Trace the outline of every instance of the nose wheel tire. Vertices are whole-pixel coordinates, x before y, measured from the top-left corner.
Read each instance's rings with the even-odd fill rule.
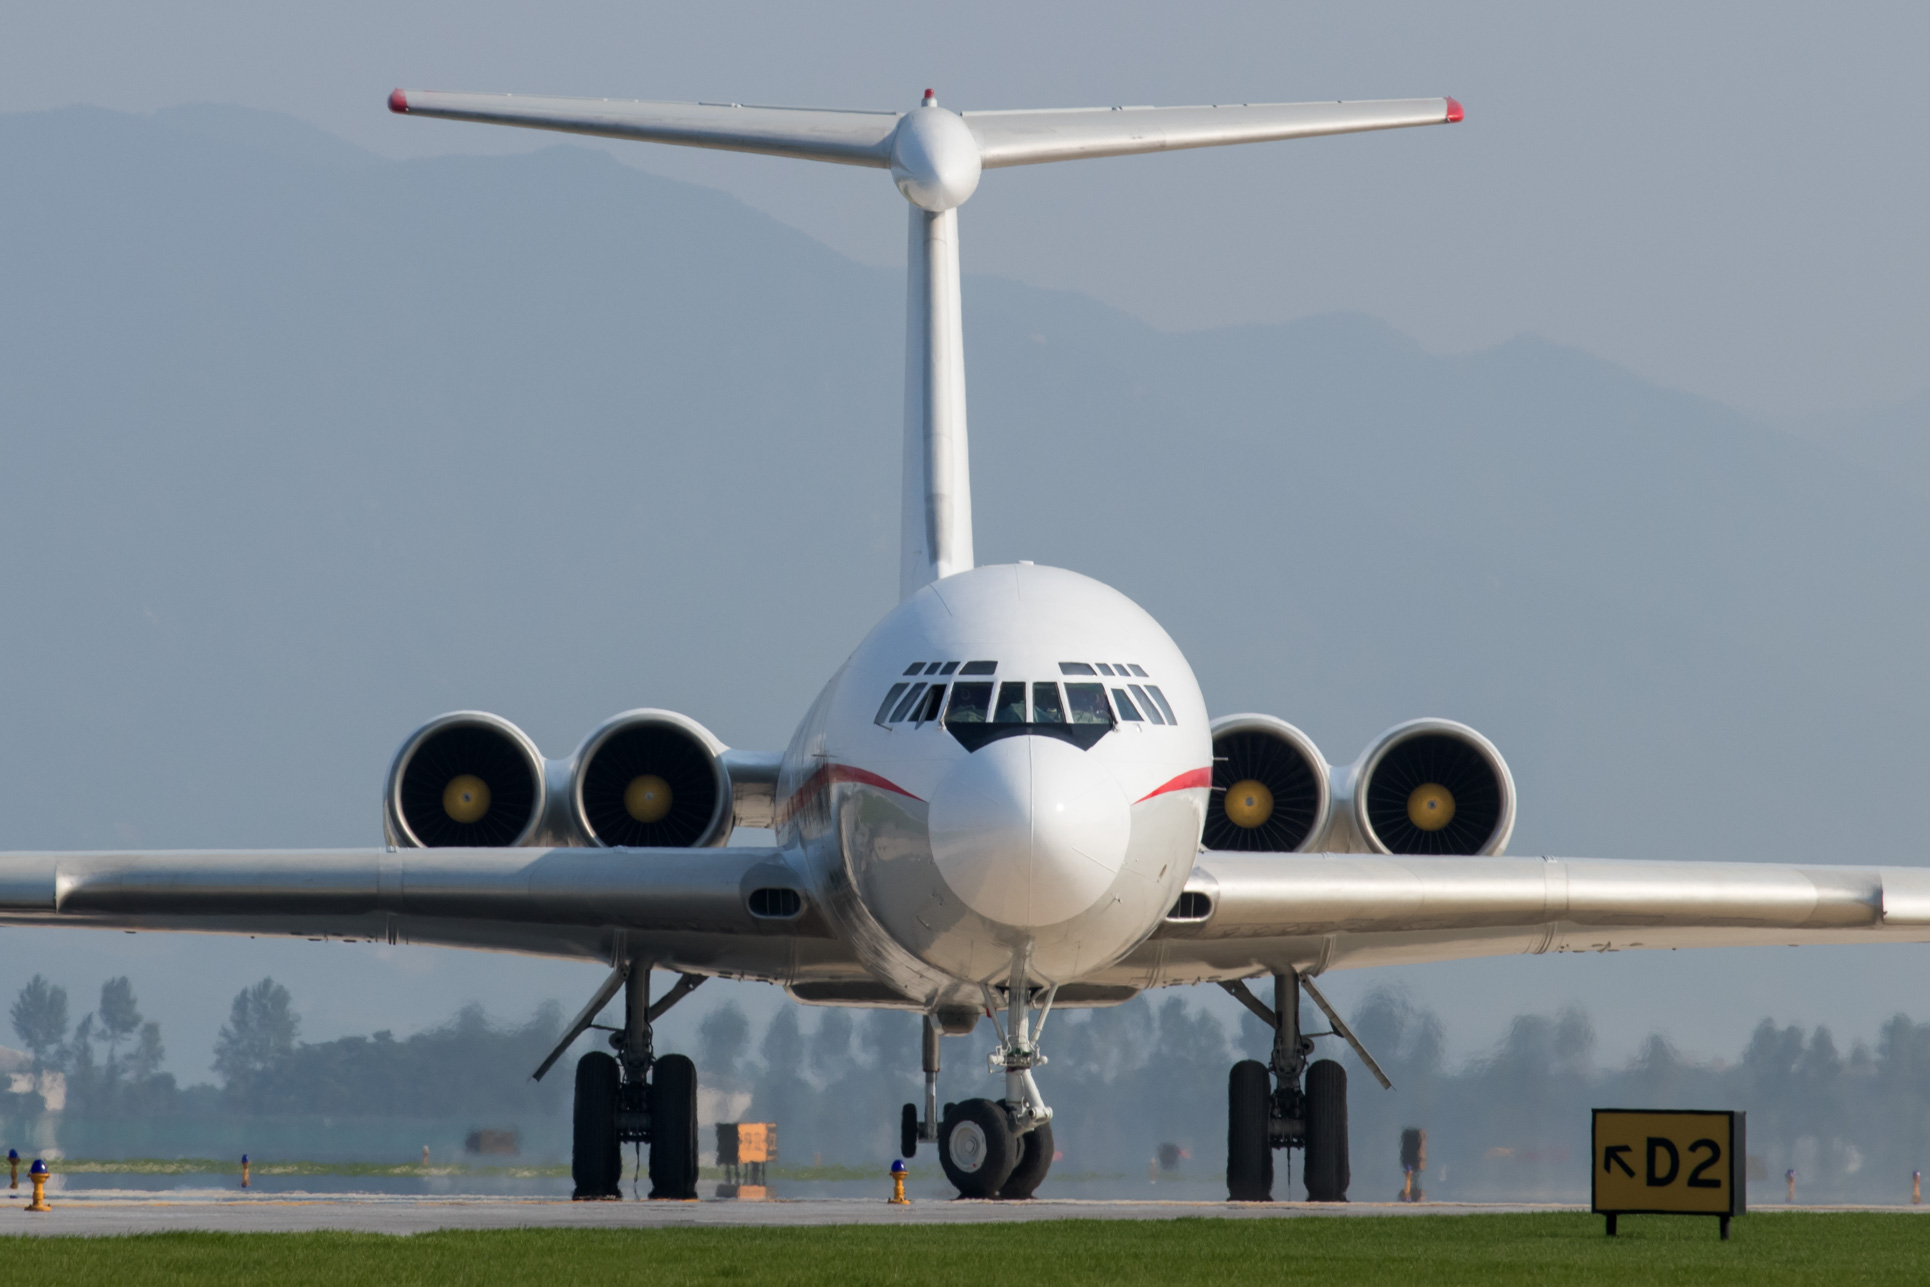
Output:
[[[1229,1097],[1227,1182],[1229,1201],[1267,1202],[1272,1200],[1273,1164],[1269,1127],[1271,1080],[1266,1064],[1248,1059],[1233,1065],[1229,1080]]]
[[[1309,1202],[1345,1202],[1350,1180],[1346,1074],[1343,1067],[1333,1059],[1313,1062],[1307,1073],[1306,1084],[1307,1117],[1304,1174]]]
[[[941,1166],[961,1197],[983,1199],[998,1196],[1019,1163],[1019,1144],[1004,1106],[985,1099],[972,1099],[956,1104],[941,1124],[939,1147]]]
[[[903,1158],[908,1160],[915,1156],[917,1146],[919,1142],[919,1120],[916,1107],[908,1103],[903,1106],[901,1114],[900,1133],[900,1153]]]
[[[698,1159],[697,1122],[697,1076],[693,1061],[682,1055],[667,1055],[655,1060],[649,1091],[650,1121],[649,1169],[652,1199],[693,1200],[697,1197]]]
[[[573,1113],[572,1175],[574,1182],[573,1201],[619,1199],[622,1164],[616,1121],[621,1076],[617,1061],[608,1053],[594,1052],[582,1056],[576,1067]]]
[[[1045,1178],[1053,1160],[1055,1150],[1050,1122],[1036,1126],[1030,1131],[1019,1137],[1019,1157],[1013,1171],[995,1195],[1002,1200],[1029,1200]]]

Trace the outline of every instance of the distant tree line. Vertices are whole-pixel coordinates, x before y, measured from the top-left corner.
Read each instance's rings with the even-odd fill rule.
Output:
[[[240,990],[218,1035],[211,1067],[220,1083],[179,1087],[173,1075],[158,1071],[165,1055],[158,1024],[141,1017],[129,978],[112,979],[102,986],[99,1006],[70,1028],[67,991],[37,975],[21,990],[10,1011],[13,1031],[31,1057],[34,1086],[45,1084],[38,1074],[52,1072],[65,1078],[65,1113],[99,1116],[151,1116],[175,1113],[239,1113],[280,1116],[421,1117],[553,1114],[568,1107],[569,1077],[552,1077],[538,1085],[528,1079],[533,1062],[561,1035],[561,1009],[552,1001],[524,1023],[508,1026],[493,1024],[478,1005],[465,1007],[443,1025],[397,1040],[389,1030],[314,1044],[299,1041],[299,1023],[288,989],[268,978]],[[36,1089],[0,1094],[0,1115],[33,1116],[46,1110],[44,1096]]]
[[[1747,1110],[1750,1169],[1759,1201],[1781,1201],[1786,1171],[1795,1170],[1800,1200],[1906,1201],[1913,1171],[1930,1170],[1930,1025],[1896,1014],[1870,1040],[1856,1039],[1843,1051],[1828,1027],[1779,1026],[1764,1018],[1734,1060],[1692,1061],[1662,1037],[1651,1035],[1625,1067],[1597,1067],[1593,1024],[1581,1009],[1517,1017],[1495,1049],[1454,1069],[1447,1067],[1439,1018],[1391,992],[1375,992],[1363,1004],[1352,1025],[1395,1082],[1397,1093],[1383,1093],[1349,1057],[1356,1177],[1363,1175],[1363,1159],[1390,1194],[1400,1177],[1392,1165],[1401,1126],[1428,1127],[1430,1156],[1431,1192],[1473,1199],[1534,1194],[1576,1198],[1586,1197],[1589,1111],[1593,1107],[1728,1108]]]
[[[1772,1200],[1793,1168],[1804,1200],[1901,1200],[1913,1170],[1930,1169],[1930,1026],[1899,1014],[1843,1051],[1828,1028],[1779,1027],[1765,1019],[1734,1060],[1693,1061],[1655,1036],[1623,1067],[1598,1066],[1594,1026],[1581,1009],[1518,1017],[1494,1049],[1451,1067],[1439,1018],[1395,991],[1374,991],[1349,1018],[1397,1087],[1384,1092],[1335,1038],[1321,1040],[1321,1057],[1339,1057],[1349,1070],[1355,1197],[1390,1198],[1399,1186],[1398,1137],[1405,1126],[1429,1131],[1429,1165],[1421,1183],[1431,1196],[1462,1199],[1586,1197],[1589,1110],[1594,1107],[1697,1107],[1746,1109],[1753,1177]],[[72,1025],[66,991],[35,975],[10,1008],[13,1030],[39,1070],[65,1074],[68,1113],[132,1117],[179,1113],[499,1119],[567,1116],[571,1082],[566,1065],[539,1084],[528,1073],[561,1032],[561,1008],[550,1002],[521,1024],[498,1025],[472,1004],[441,1025],[400,1039],[386,1031],[307,1044],[286,988],[266,978],[236,994],[212,1055],[217,1084],[181,1087],[159,1067],[165,1053],[158,1025],[143,1018],[128,978],[108,980],[96,1008]],[[1053,1122],[1061,1172],[1144,1177],[1150,1165],[1208,1182],[1223,1170],[1227,1070],[1237,1058],[1265,1058],[1271,1034],[1249,1016],[1230,1026],[1180,993],[1051,1018],[1040,1081],[1058,1114]],[[706,1013],[694,1040],[706,1115],[778,1123],[781,1163],[879,1165],[896,1155],[898,1105],[920,1100],[919,1018],[901,1011],[820,1009],[785,1004],[759,1028],[733,1003]],[[986,1071],[990,1024],[971,1036],[944,1040],[943,1100],[998,1095],[1000,1080]],[[0,1114],[30,1115],[44,1108],[33,1091],[0,1096]],[[1278,1197],[1295,1193],[1282,1157]]]
[[[67,992],[36,974],[22,990],[9,1011],[13,1029],[32,1058],[32,1086],[39,1087],[43,1071],[63,1074],[68,1110],[133,1115],[171,1110],[180,1095],[173,1076],[159,1070],[165,1055],[158,1023],[143,1019],[130,980],[123,975],[102,984],[98,1008],[84,1016],[69,1036]],[[6,1093],[7,1108],[32,1114],[45,1108],[38,1088]]]
[[[1581,1009],[1517,1017],[1495,1049],[1451,1067],[1439,1018],[1393,991],[1376,991],[1349,1020],[1397,1087],[1385,1092],[1336,1038],[1322,1039],[1316,1057],[1338,1057],[1349,1072],[1354,1196],[1390,1200],[1401,1186],[1399,1139],[1406,1126],[1429,1131],[1429,1164],[1421,1185],[1435,1197],[1475,1200],[1537,1197],[1586,1200],[1589,1110],[1595,1107],[1739,1108],[1748,1111],[1748,1149],[1760,1200],[1781,1200],[1785,1170],[1796,1169],[1802,1200],[1906,1200],[1912,1170],[1930,1170],[1930,1024],[1895,1015],[1872,1040],[1840,1050],[1829,1029],[1761,1024],[1736,1059],[1697,1062],[1654,1036],[1625,1067],[1598,1067],[1594,1026]],[[1153,1166],[1206,1181],[1223,1173],[1227,1076],[1235,1059],[1266,1057],[1272,1034],[1249,1016],[1232,1028],[1179,994],[1053,1017],[1042,1044],[1050,1060],[1039,1079],[1057,1114],[1053,1123],[1062,1172],[1145,1177]],[[745,1119],[778,1122],[782,1159],[875,1165],[897,1152],[897,1105],[921,1097],[917,1018],[898,1012],[821,1010],[807,1031],[799,1007],[785,1007],[757,1033],[735,1006],[725,1006],[704,1018],[695,1053],[705,1085],[748,1094]],[[998,1095],[999,1079],[986,1071],[990,1024],[970,1038],[944,1040],[943,1099]],[[1281,1155],[1276,1196],[1297,1195]]]

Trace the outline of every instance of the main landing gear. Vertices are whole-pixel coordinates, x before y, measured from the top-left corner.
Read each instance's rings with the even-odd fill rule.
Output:
[[[609,1035],[615,1055],[593,1051],[578,1059],[574,1091],[572,1167],[574,1201],[621,1199],[622,1144],[649,1146],[650,1199],[695,1199],[698,1165],[696,1069],[688,1057],[673,1054],[656,1057],[652,1045],[652,1025],[661,1015],[704,981],[704,976],[687,975],[654,1006],[649,999],[650,966],[646,961],[620,964],[535,1075],[539,1080],[583,1031],[596,1026],[592,1021],[620,986],[625,990],[625,1025]]]
[[[926,1087],[923,1119],[914,1105],[905,1104],[901,1116],[901,1152],[911,1158],[920,1142],[937,1143],[941,1167],[962,1198],[1017,1200],[1030,1199],[1046,1176],[1053,1160],[1052,1109],[1045,1105],[1031,1070],[1047,1061],[1036,1045],[1051,1009],[1056,987],[1045,990],[1036,1027],[1030,1025],[1031,992],[1020,971],[1015,970],[1008,991],[1007,1022],[999,1031],[1000,1043],[990,1057],[991,1070],[1005,1074],[1005,1096],[999,1100],[978,1098],[946,1105],[939,1116],[936,1092],[939,1029],[929,1014],[925,1019],[923,1047]],[[984,988],[985,1012],[999,1025],[990,988]]]
[[[1350,1180],[1345,1069],[1335,1060],[1311,1061],[1315,1035],[1338,1035],[1346,1039],[1383,1086],[1392,1087],[1379,1067],[1311,983],[1292,969],[1273,975],[1273,1007],[1264,1006],[1240,981],[1221,985],[1273,1029],[1275,1035],[1269,1062],[1248,1060],[1235,1064],[1230,1074],[1227,1179],[1229,1201],[1271,1201],[1274,1180],[1273,1149],[1304,1149],[1303,1177],[1309,1202],[1345,1202]],[[1327,1034],[1303,1034],[1299,1022],[1299,990],[1304,987],[1329,1019],[1334,1030]]]

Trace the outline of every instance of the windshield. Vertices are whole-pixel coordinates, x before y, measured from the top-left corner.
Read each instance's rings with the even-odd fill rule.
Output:
[[[986,722],[993,689],[993,684],[968,682],[954,685],[952,701],[946,716],[947,725]]]
[[[1107,703],[1104,686],[1097,683],[1067,683],[1065,689],[1070,715],[1070,722],[1074,724],[1097,724],[1112,725],[1112,713]]]

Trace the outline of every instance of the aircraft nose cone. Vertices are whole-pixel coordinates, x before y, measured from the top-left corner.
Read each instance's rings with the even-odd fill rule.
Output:
[[[1130,807],[1113,777],[1084,752],[1059,740],[1029,736],[1000,739],[972,754],[940,782],[929,804],[930,834],[933,857],[948,886],[974,911],[1005,926],[1036,928],[1062,922],[1092,907],[1109,889],[1123,864],[1130,835]]]

